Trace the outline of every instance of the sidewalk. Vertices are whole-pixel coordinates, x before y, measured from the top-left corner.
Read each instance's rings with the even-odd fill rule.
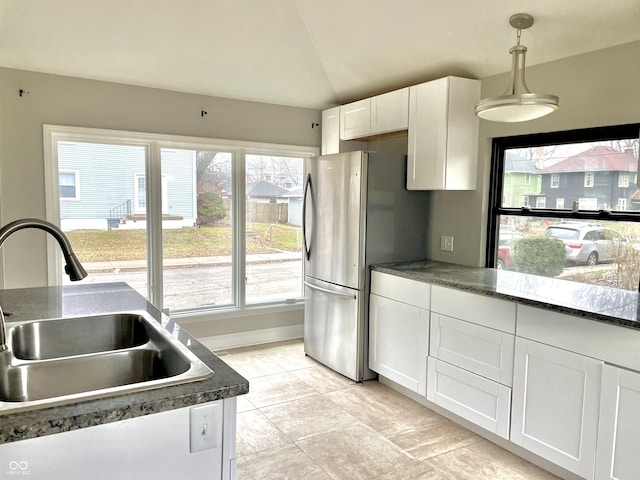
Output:
[[[130,261],[83,262],[81,263],[88,273],[135,271],[144,271],[147,267],[147,260],[132,260]],[[231,256],[214,256],[212,257],[202,257],[171,259],[164,259],[163,264],[164,268],[188,268],[218,266],[230,266],[232,262]],[[247,255],[247,264],[253,264],[301,260],[303,256],[299,253],[289,252],[279,252],[281,253]]]

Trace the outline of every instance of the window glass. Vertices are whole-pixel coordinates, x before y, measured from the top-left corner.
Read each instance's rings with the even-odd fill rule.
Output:
[[[521,258],[514,235],[519,234],[522,240],[531,237],[552,237],[562,242],[565,254],[557,259],[556,273],[538,273],[580,282],[636,290],[640,276],[640,191],[637,180],[640,125],[630,125],[580,131],[495,139],[494,175],[499,171],[502,177],[492,195],[492,215],[490,219],[489,266],[518,270],[522,269],[525,262],[537,266],[534,270],[544,272],[550,254],[543,249]],[[572,141],[563,142],[564,137]]]
[[[62,170],[59,174],[59,194],[61,199],[74,199],[78,198],[77,185],[77,174],[74,172],[62,172]]]
[[[303,295],[302,286],[302,228],[303,172],[304,158],[299,158],[247,154],[245,167],[246,177],[245,191],[246,195],[246,303],[258,303],[299,298]]]
[[[137,172],[144,171],[146,149],[140,146],[79,142],[58,142],[58,165],[60,182],[60,219],[62,230],[66,232],[77,256],[89,274],[82,283],[126,282],[147,298],[147,226],[144,216],[137,216],[134,207],[134,199],[138,197],[138,188],[144,189],[144,175],[141,186],[133,180]],[[78,202],[63,201],[63,178],[66,185],[75,174],[67,176],[64,172],[75,171],[82,176],[84,192]],[[70,284],[69,277],[63,274],[63,284]]]
[[[232,267],[233,263],[232,197],[232,152],[162,148],[161,154],[163,212],[162,216],[163,280],[164,289],[163,306],[171,311],[205,307],[231,305],[233,301]]]

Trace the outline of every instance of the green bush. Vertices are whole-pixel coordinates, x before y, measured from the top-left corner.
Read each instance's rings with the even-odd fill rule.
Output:
[[[513,241],[511,245],[511,255],[514,261],[514,269],[519,272],[533,274],[550,277],[554,277],[560,274],[564,269],[566,263],[565,246],[561,240],[555,238],[542,236],[535,237],[526,237]]]
[[[203,193],[199,193],[197,196],[198,219],[197,221],[198,225],[212,225],[226,217],[226,211],[223,199],[217,194],[213,192],[207,192]]]

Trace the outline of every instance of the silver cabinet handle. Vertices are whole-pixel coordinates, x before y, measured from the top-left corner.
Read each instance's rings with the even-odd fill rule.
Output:
[[[347,298],[355,299],[357,298],[355,294],[337,292],[327,289],[319,287],[316,286],[304,280],[304,284],[310,288],[319,291],[330,294]]]

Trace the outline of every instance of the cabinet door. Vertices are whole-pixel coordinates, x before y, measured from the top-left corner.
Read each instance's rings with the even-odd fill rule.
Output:
[[[475,190],[478,142],[478,119],[474,113],[474,107],[480,97],[480,81],[454,77],[447,77],[410,87],[409,104],[408,155],[407,188],[411,190]]]
[[[409,88],[405,88],[373,97],[371,99],[371,134],[379,134],[404,130],[408,129]]]
[[[369,135],[371,131],[370,106],[370,98],[369,98],[341,106],[340,107],[340,140],[348,140]]]
[[[321,154],[323,155],[339,153],[340,147],[340,111],[339,107],[335,107],[322,112],[322,137]]]
[[[508,387],[429,356],[428,361],[427,386],[427,399],[444,408],[504,438],[508,438],[511,396],[511,389]]]
[[[593,479],[594,473],[600,390],[603,362],[571,352],[517,337],[515,346],[511,440],[515,443],[584,478]]]
[[[603,373],[596,464],[596,478],[616,480],[635,479],[640,478],[640,463],[637,452],[640,439],[640,373],[626,370],[605,364]]]
[[[422,395],[426,395],[426,368],[428,344],[428,311],[413,306],[375,295],[370,295],[369,322],[369,368],[403,386]]]

